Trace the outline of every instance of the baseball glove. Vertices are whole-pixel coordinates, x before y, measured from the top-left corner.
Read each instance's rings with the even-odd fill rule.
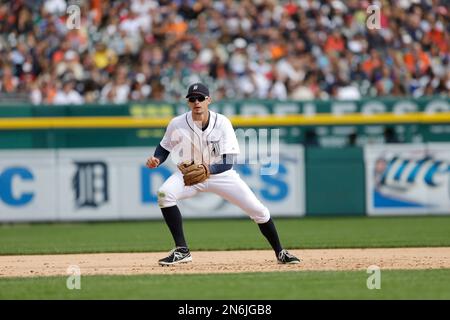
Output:
[[[210,176],[210,174],[208,166],[204,164],[197,164],[192,161],[184,161],[177,166],[183,175],[183,178],[185,186],[191,186],[204,181]]]

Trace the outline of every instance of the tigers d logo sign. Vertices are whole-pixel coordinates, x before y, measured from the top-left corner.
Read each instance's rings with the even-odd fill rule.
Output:
[[[75,204],[77,208],[87,207],[91,207],[95,208],[107,202],[109,198],[108,181],[108,168],[105,162],[75,162],[77,169],[72,181],[75,194]]]

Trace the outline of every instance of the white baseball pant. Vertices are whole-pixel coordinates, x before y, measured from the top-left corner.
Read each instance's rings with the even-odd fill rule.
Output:
[[[169,177],[159,189],[157,194],[158,198],[158,203],[160,208],[175,206],[178,200],[190,198],[201,192],[212,192],[220,196],[226,200],[242,209],[252,220],[259,224],[266,223],[270,218],[269,210],[264,206],[235,170],[231,169],[222,173],[212,175],[205,181],[192,186],[185,186],[181,172],[177,171]]]

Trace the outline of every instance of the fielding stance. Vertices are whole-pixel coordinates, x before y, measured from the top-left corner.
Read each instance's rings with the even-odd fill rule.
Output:
[[[209,105],[212,101],[207,87],[199,82],[189,86],[187,97],[190,111],[171,120],[162,139],[153,156],[148,159],[146,165],[150,168],[156,168],[165,161],[170,153],[174,156],[179,156],[178,170],[167,179],[157,192],[158,201],[161,211],[175,242],[175,247],[168,256],[158,261],[160,265],[170,265],[193,261],[185,239],[182,224],[182,217],[177,205],[177,201],[195,196],[198,192],[213,192],[240,208],[250,216],[258,225],[262,233],[266,237],[276,254],[278,262],[284,264],[293,264],[301,262],[281,246],[275,226],[270,216],[269,210],[259,201],[247,185],[232,168],[234,158],[239,152],[239,147],[236,136],[231,123],[225,116],[208,110]]]

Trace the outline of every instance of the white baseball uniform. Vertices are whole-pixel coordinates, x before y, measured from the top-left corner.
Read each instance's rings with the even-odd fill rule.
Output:
[[[185,160],[193,160],[198,163],[204,163],[208,165],[222,162],[223,154],[240,154],[239,145],[232,125],[227,117],[209,110],[210,118],[208,127],[203,131],[195,124],[192,118],[192,112],[188,112],[172,119],[160,144],[165,149],[169,151],[173,161],[178,164]],[[213,174],[205,181],[192,186],[185,186],[182,173],[178,170],[167,179],[158,191],[158,203],[161,208],[175,206],[178,200],[194,197],[198,192],[213,192],[240,208],[252,218],[257,224],[266,223],[270,218],[269,211],[257,198],[248,186],[234,169],[217,174]]]

